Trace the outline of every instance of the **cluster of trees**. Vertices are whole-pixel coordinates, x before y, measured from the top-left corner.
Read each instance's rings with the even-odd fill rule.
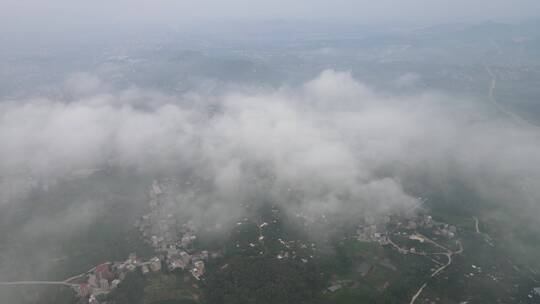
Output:
[[[294,260],[287,260],[281,261],[266,257],[236,257],[229,260],[227,266],[217,271],[210,273],[205,283],[206,301],[210,304],[282,304],[293,303],[297,304],[308,303],[317,303],[320,299],[321,291],[325,286],[320,272],[313,263],[300,263]]]
[[[76,303],[77,300],[75,292],[69,287],[52,285],[47,286],[43,285],[27,285],[25,286],[6,286],[0,287],[0,303],[4,304],[71,304]]]
[[[118,304],[142,304],[144,299],[144,290],[146,283],[144,276],[138,271],[128,273],[124,280],[120,283],[116,289],[115,289],[103,299],[99,299]]]

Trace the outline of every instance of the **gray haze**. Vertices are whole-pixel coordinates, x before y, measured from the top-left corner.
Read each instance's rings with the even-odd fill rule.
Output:
[[[533,0],[508,1],[504,0],[453,0],[408,0],[404,1],[388,0],[377,1],[357,0],[338,0],[334,1],[312,0],[285,1],[277,0],[248,1],[244,0],[220,1],[215,0],[191,1],[184,0],[176,1],[161,0],[155,1],[129,1],[125,0],[109,1],[78,1],[58,0],[52,1],[30,0],[26,1],[2,0],[0,4],[0,33],[19,32],[60,34],[66,32],[88,28],[100,29],[106,32],[119,28],[136,30],[146,26],[178,28],[185,31],[195,31],[201,28],[212,27],[216,22],[231,21],[260,21],[277,19],[315,21],[335,21],[353,23],[362,25],[389,26],[407,25],[414,26],[423,26],[435,23],[456,22],[476,22],[488,20],[513,21],[539,16],[540,2]]]
[[[429,204],[496,221],[515,227],[529,223],[540,226],[540,110],[538,106],[540,71],[540,1],[534,0],[398,0],[198,1],[178,0],[135,1],[0,0],[0,280],[60,278],[106,259],[125,258],[123,250],[136,251],[126,239],[141,240],[128,235],[148,204],[148,191],[153,180],[174,179],[178,193],[176,210],[168,210],[182,220],[192,219],[198,227],[225,231],[250,212],[246,205],[269,202],[280,206],[284,213],[318,224],[327,217],[346,224],[410,210],[429,196]],[[118,245],[116,251],[92,251],[97,243]],[[312,235],[337,223],[330,220],[327,226],[309,225]]]

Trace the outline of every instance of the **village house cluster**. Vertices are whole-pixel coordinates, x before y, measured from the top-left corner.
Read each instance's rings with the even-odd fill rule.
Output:
[[[378,225],[360,225],[357,229],[357,240],[364,242],[376,242],[381,245],[385,245],[389,243],[388,237],[387,235],[386,228],[380,224]]]
[[[141,217],[136,226],[141,233],[144,240],[154,249],[156,256],[145,262],[133,252],[124,262],[108,262],[100,264],[84,274],[73,278],[69,283],[73,283],[80,298],[88,298],[88,304],[98,304],[97,296],[109,293],[119,285],[129,272],[140,271],[143,275],[160,272],[166,267],[170,272],[178,269],[189,272],[196,280],[200,280],[205,274],[205,261],[220,256],[219,252],[210,252],[206,250],[198,251],[194,250],[193,245],[197,238],[194,224],[190,221],[182,225],[178,225],[174,216],[167,212],[169,204],[174,203],[173,191],[175,186],[172,180],[164,184],[154,181],[150,190],[149,212]]]
[[[167,211],[174,210],[175,198],[174,192],[176,188],[174,180],[167,180],[162,183],[155,180],[152,185],[150,191],[149,213],[145,214],[137,224],[138,229],[141,231],[143,237],[154,249],[158,253],[162,256],[165,263],[170,271],[178,269],[189,271],[195,279],[200,280],[205,272],[205,261],[212,257],[217,257],[220,253],[210,253],[206,250],[198,251],[194,250],[193,245],[197,238],[196,233],[195,225],[190,221],[182,225],[178,225],[175,216]]]
[[[389,243],[388,235],[386,226],[391,220],[389,216],[384,216],[377,222],[374,218],[368,217],[364,218],[363,224],[358,225],[356,233],[357,240],[364,242],[375,242],[381,245],[385,245]]]
[[[435,221],[431,216],[427,215],[416,216],[406,219],[402,218],[400,219],[396,217],[393,221],[396,222],[396,228],[411,231],[415,231],[420,228],[430,230],[435,235],[439,235],[449,239],[454,239],[457,235],[457,228],[453,225]],[[357,228],[357,240],[364,242],[376,242],[382,245],[387,245],[391,243],[387,229],[387,224],[391,222],[393,218],[386,216],[380,221],[374,224],[360,224]],[[409,235],[411,239],[415,239],[415,234]]]
[[[439,235],[445,237],[449,239],[454,239],[457,235],[457,229],[454,225],[446,224],[448,223],[439,222],[435,221],[431,216],[427,215],[423,215],[408,221],[407,226],[406,224],[406,229],[411,230],[416,230],[417,228],[421,228],[430,229],[434,235]]]
[[[88,302],[92,304],[97,303],[96,296],[109,293],[119,285],[129,272],[133,272],[139,270],[144,274],[151,272],[159,272],[162,266],[161,261],[158,257],[154,257],[148,261],[144,261],[133,253],[123,262],[107,262],[96,266],[83,275],[73,278],[71,282],[76,283],[78,295],[81,297],[90,297]]]

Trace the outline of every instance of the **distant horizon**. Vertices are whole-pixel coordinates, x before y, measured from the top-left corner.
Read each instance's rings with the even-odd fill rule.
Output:
[[[151,2],[142,0],[130,1],[125,0],[109,1],[77,2],[64,0],[46,1],[34,0],[24,1],[4,0],[0,5],[0,35],[12,32],[40,33],[91,30],[121,31],[137,28],[171,29],[178,28],[196,32],[208,24],[233,26],[237,24],[259,24],[275,22],[296,22],[316,24],[348,24],[356,26],[391,27],[423,27],[451,23],[480,23],[491,20],[497,22],[511,23],[540,18],[540,2],[532,0],[523,0],[510,2],[501,0],[450,1],[438,0],[416,0],[402,1],[382,0],[375,3],[363,0],[357,1],[348,0],[328,1],[321,0],[273,1],[262,0],[257,2],[242,0],[234,0],[225,2],[212,0],[196,1],[182,0],[178,1],[160,0]]]
[[[430,24],[377,25],[363,24],[359,22],[347,20],[318,20],[283,18],[273,18],[258,20],[215,20],[211,22],[197,21],[205,25],[190,27],[183,25],[157,25],[151,26],[141,25],[119,26],[111,28],[107,25],[100,25],[94,24],[80,27],[58,28],[50,28],[46,27],[37,29],[33,28],[0,29],[0,42],[6,43],[0,46],[0,51],[7,51],[21,45],[31,47],[39,46],[43,43],[52,47],[59,47],[65,43],[84,42],[89,44],[118,41],[117,39],[131,39],[137,37],[146,41],[160,41],[165,37],[172,35],[184,36],[211,37],[217,35],[221,38],[226,39],[234,37],[245,38],[241,35],[273,34],[278,35],[287,34],[302,35],[318,33],[343,35],[348,34],[370,36],[387,33],[405,33],[448,26],[454,26],[469,27],[488,24],[495,24],[513,26],[527,25],[533,23],[540,23],[540,16],[515,20],[487,19],[467,22],[455,21],[428,23]],[[164,36],[144,37],[156,34]]]

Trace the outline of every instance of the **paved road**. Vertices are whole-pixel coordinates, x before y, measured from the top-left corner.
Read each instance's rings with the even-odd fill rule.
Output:
[[[445,255],[448,259],[447,263],[434,271],[430,276],[430,277],[434,277],[436,276],[445,269],[449,266],[451,265],[452,261],[452,254],[450,253],[436,253],[439,255]]]
[[[97,268],[95,267],[92,268],[85,272],[71,277],[64,280],[66,283],[79,278],[84,276],[92,272]],[[104,262],[107,263],[111,263],[109,262]]]
[[[7,286],[28,285],[60,285],[72,287],[78,286],[77,284],[73,284],[61,281],[15,281],[13,282],[0,282],[0,286]]]
[[[455,254],[461,254],[463,251],[463,247],[460,241],[456,241],[456,243],[459,247],[458,251],[453,251],[444,246],[443,246],[432,240],[420,234],[425,240],[427,242],[445,250],[447,252],[439,253],[434,253],[434,255],[445,255],[448,259],[447,263],[436,269],[430,276],[430,279],[438,275],[448,267],[452,264],[452,256]],[[427,285],[427,280],[418,290],[411,299],[410,304],[414,304],[414,303]]]
[[[482,233],[479,228],[479,221],[477,217],[475,216],[473,216],[473,220],[475,221],[475,226],[476,232],[477,234],[481,234],[484,238],[485,241],[489,246],[494,247],[496,246],[494,244],[491,237],[486,233]]]
[[[8,286],[29,285],[60,285],[72,287],[78,287],[79,285],[80,284],[70,283],[70,281],[77,279],[89,273],[94,271],[96,267],[94,267],[83,273],[76,275],[66,279],[63,281],[20,281],[4,282],[0,282],[0,286]],[[111,263],[109,262],[104,262],[107,263]]]
[[[519,115],[513,112],[508,110],[499,103],[496,99],[494,93],[497,86],[497,78],[495,73],[491,69],[488,65],[485,65],[485,68],[491,78],[491,82],[489,90],[488,96],[491,102],[498,110],[511,118],[516,122],[521,125],[525,125],[531,127],[538,128],[539,126],[525,119]]]
[[[414,304],[414,303],[418,297],[422,292],[425,287],[427,286],[427,282],[423,284],[417,292],[412,298],[410,302],[410,304]]]
[[[480,234],[481,233],[479,229],[479,221],[477,217],[475,216],[473,216],[473,218],[475,222],[476,233]]]

